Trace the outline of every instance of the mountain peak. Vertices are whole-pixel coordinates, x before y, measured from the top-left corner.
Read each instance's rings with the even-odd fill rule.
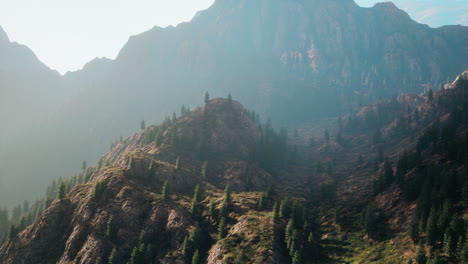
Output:
[[[0,40],[3,41],[9,41],[8,35],[6,33],[0,25]]]

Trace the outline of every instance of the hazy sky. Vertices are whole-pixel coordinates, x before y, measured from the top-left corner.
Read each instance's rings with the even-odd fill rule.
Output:
[[[63,73],[67,71],[80,69],[87,62],[96,57],[104,57],[115,58],[119,51],[126,42],[129,36],[138,34],[151,28],[156,25],[160,26],[175,25],[181,22],[190,20],[197,11],[208,8],[215,0],[47,0],[0,0],[0,24],[8,34],[11,40],[24,44],[31,48],[46,65]],[[459,23],[468,24],[468,0],[394,0],[398,5],[411,13],[416,20],[436,26],[446,23]],[[359,5],[370,6],[378,1],[368,0],[355,0]],[[464,14],[464,18],[453,17],[453,12]],[[436,20],[434,15],[438,15]]]

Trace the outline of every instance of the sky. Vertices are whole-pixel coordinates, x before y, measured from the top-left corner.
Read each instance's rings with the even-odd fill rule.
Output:
[[[139,34],[156,26],[176,25],[182,22],[190,20],[198,10],[207,9],[215,0],[0,0],[0,24],[6,32],[11,40],[25,45],[32,49],[41,61],[51,68],[63,73],[80,69],[88,62],[97,57],[115,58],[130,36]],[[396,4],[408,12],[419,22],[427,23],[434,27],[446,24],[461,24],[468,25],[468,0],[394,0]],[[355,0],[358,4],[368,7],[378,1],[370,0]]]

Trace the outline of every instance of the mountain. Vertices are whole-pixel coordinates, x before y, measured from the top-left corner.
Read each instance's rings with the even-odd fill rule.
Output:
[[[468,179],[465,173],[468,125],[468,72],[464,72],[443,90],[425,95],[403,94],[393,99],[368,105],[328,126],[317,125],[316,129],[323,130],[327,127],[328,136],[317,135],[312,129],[304,129],[288,136],[283,132],[277,133],[267,124],[259,123],[256,112],[248,111],[230,98],[209,100],[204,107],[185,112],[181,117],[167,120],[161,125],[148,127],[126,139],[118,142],[102,157],[97,165],[60,184],[59,197],[38,211],[34,207],[45,202],[33,205],[31,211],[13,223],[13,232],[0,249],[0,262],[5,263],[92,263],[98,261],[116,263],[189,263],[195,255],[201,263],[378,263],[406,263],[431,248],[430,261],[440,260],[449,263],[466,263],[468,243],[466,219],[468,196]]]
[[[465,57],[467,57],[468,29],[462,26],[449,26],[436,29],[415,22],[405,13],[390,3],[377,4],[372,8],[360,8],[351,0],[340,1],[336,0],[326,1],[272,0],[244,1],[217,0],[209,9],[199,12],[190,22],[167,28],[155,27],[139,35],[131,37],[114,61],[96,60],[81,71],[68,74],[63,79],[65,89],[72,92],[54,112],[41,120],[32,136],[28,129],[20,129],[13,139],[7,137],[1,174],[9,178],[22,178],[21,190],[26,191],[30,183],[46,186],[42,179],[57,178],[79,168],[79,160],[96,160],[114,140],[130,135],[137,130],[142,119],[149,123],[157,123],[178,110],[182,104],[195,107],[207,90],[214,96],[225,96],[229,93],[248,107],[256,110],[263,117],[271,119],[275,125],[296,126],[345,113],[361,105],[404,92],[421,93],[425,87],[436,88],[468,67]],[[23,167],[18,160],[33,165]],[[21,142],[21,147],[12,142]]]

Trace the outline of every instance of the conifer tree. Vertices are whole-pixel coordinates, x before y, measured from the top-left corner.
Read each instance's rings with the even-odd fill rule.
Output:
[[[118,264],[117,256],[117,252],[115,248],[112,249],[114,250],[112,250],[110,255],[109,258],[108,264]]]
[[[194,192],[194,196],[193,196],[191,208],[192,216],[194,216],[194,218],[197,214],[197,211],[198,205],[200,201],[199,186],[198,184],[195,188]]]
[[[108,220],[107,222],[106,235],[109,239],[113,240],[116,238],[117,232],[117,224],[113,215],[111,215]]]
[[[232,97],[231,93],[229,93],[227,98],[228,104],[231,108],[232,106]]]
[[[167,200],[166,201],[170,199],[170,192],[169,188],[168,181],[165,181],[162,189],[162,196],[163,200]]]
[[[420,242],[418,248],[416,252],[415,260],[417,264],[426,264],[427,259],[425,253],[422,243],[423,242]]]
[[[305,263],[303,261],[302,255],[300,251],[301,250],[296,250],[293,255],[292,258],[292,264],[301,264]]]
[[[210,97],[208,92],[206,92],[205,95],[204,99],[205,98],[204,100],[205,104],[208,104],[210,100]]]
[[[179,170],[180,168],[180,156],[178,156],[176,160],[176,162],[175,166],[176,170]]]
[[[434,208],[432,208],[426,225],[426,244],[428,245],[432,245],[435,243],[437,234],[437,217],[436,212]]]
[[[146,127],[145,122],[143,119],[140,124],[141,131],[142,129],[143,131]]]
[[[214,218],[216,218],[216,208],[213,198],[210,202],[209,207],[209,215]]]
[[[207,175],[208,161],[204,161],[202,165],[201,174],[203,179],[207,179]]]
[[[371,235],[375,233],[376,231],[376,219],[374,209],[372,205],[373,204],[369,204],[366,210],[365,219],[365,230],[368,235]]]
[[[189,246],[188,236],[185,236],[184,241],[182,247],[182,254],[185,258],[186,257],[188,256]]]
[[[452,255],[453,251],[453,241],[451,233],[448,227],[444,235],[443,246],[443,250],[446,255],[450,257]]]
[[[259,198],[258,202],[258,206],[259,210],[262,210],[264,207],[265,199],[265,195],[266,197],[265,193],[262,193]]]
[[[60,200],[65,198],[66,194],[66,185],[64,181],[61,181],[59,187],[58,191],[57,198],[60,199]]]
[[[232,200],[230,188],[229,184],[227,184],[225,188],[224,193],[223,202],[227,205],[225,206],[229,206],[230,205]]]
[[[192,264],[200,264],[200,261],[199,252],[200,251],[196,250],[192,258]]]
[[[273,221],[276,221],[278,219],[279,215],[279,207],[277,202],[275,202],[273,208]]]
[[[227,234],[227,227],[226,218],[224,217],[222,217],[218,227],[218,240],[220,240],[224,238]]]

